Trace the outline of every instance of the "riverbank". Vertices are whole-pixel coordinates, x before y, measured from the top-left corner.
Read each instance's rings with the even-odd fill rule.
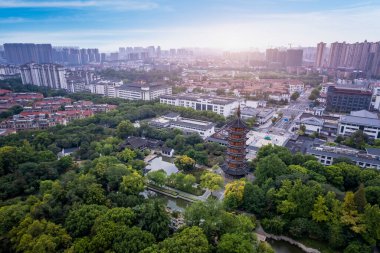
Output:
[[[308,247],[302,243],[291,238],[286,236],[280,235],[276,235],[265,232],[261,225],[259,224],[256,229],[256,233],[264,238],[279,241],[284,241],[292,245],[296,246],[306,253],[323,253],[317,249],[309,247]]]
[[[180,198],[187,201],[191,202],[202,201],[206,201],[209,196],[210,196],[211,192],[207,189],[204,194],[200,196],[198,196],[181,191],[177,189],[166,186],[161,187],[155,186],[157,185],[147,184],[147,189],[154,191],[173,198]]]
[[[299,242],[294,240],[294,239],[284,236],[280,236],[269,234],[266,233],[265,236],[270,239],[272,239],[278,241],[278,240],[285,241],[293,245],[298,247],[306,253],[320,253],[322,252],[318,250],[313,248],[310,248]]]

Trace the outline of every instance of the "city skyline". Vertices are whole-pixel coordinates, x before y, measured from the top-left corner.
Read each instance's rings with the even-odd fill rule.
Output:
[[[380,14],[380,3],[376,1],[359,2],[351,0],[343,3],[335,1],[301,0],[253,1],[238,0],[233,3],[224,0],[208,2],[196,1],[113,1],[92,0],[80,1],[37,1],[5,0],[0,3],[0,44],[16,42],[51,43],[56,46],[96,47],[105,52],[115,51],[121,46],[140,46],[159,45],[165,48],[195,47],[214,48],[230,50],[243,50],[256,47],[262,51],[266,48],[284,46],[315,46],[321,41],[332,43],[336,41],[345,41],[351,43],[364,40],[377,41],[376,32],[380,30],[380,24],[375,20]]]

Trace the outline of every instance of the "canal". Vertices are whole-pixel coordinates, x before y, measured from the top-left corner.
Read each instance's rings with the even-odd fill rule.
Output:
[[[304,251],[300,249],[300,248],[289,243],[285,241],[278,241],[270,239],[267,240],[267,241],[271,246],[274,249],[275,253],[304,253]]]

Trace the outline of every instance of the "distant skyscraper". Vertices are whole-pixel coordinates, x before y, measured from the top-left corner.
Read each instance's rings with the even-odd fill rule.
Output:
[[[348,68],[354,70],[359,70],[364,72],[367,76],[372,77],[377,77],[380,75],[379,71],[380,63],[380,42],[376,42],[376,43],[364,41],[365,42],[357,42],[352,44],[336,42],[331,44],[331,46],[329,54],[328,67],[333,69],[338,68]]]
[[[319,42],[317,46],[317,51],[316,56],[315,67],[319,68],[323,67],[324,61],[324,57],[326,49],[326,43],[322,42]]]
[[[23,64],[31,62],[40,63],[53,63],[52,52],[52,48],[51,44],[43,44],[21,43],[4,43],[5,56],[8,62],[14,64]]]
[[[295,67],[302,66],[303,54],[303,50],[301,49],[288,49],[286,53],[286,67]]]
[[[277,48],[275,49],[266,49],[266,61],[270,63],[273,62],[278,62],[278,54],[279,50]]]

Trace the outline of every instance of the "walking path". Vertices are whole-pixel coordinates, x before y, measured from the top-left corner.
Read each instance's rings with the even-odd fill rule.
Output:
[[[203,201],[203,202],[206,201],[211,194],[211,191],[207,189],[206,190],[203,195],[199,196],[194,195],[171,187],[165,186],[160,187],[155,185],[147,185],[147,188],[150,190],[161,193],[170,197],[176,198],[180,198],[190,202]],[[178,195],[171,194],[170,192],[176,193]],[[159,189],[161,188],[162,190]],[[169,191],[164,191],[167,190]]]
[[[144,162],[147,163],[158,156],[156,154],[155,155],[153,150],[149,155],[144,158]]]

